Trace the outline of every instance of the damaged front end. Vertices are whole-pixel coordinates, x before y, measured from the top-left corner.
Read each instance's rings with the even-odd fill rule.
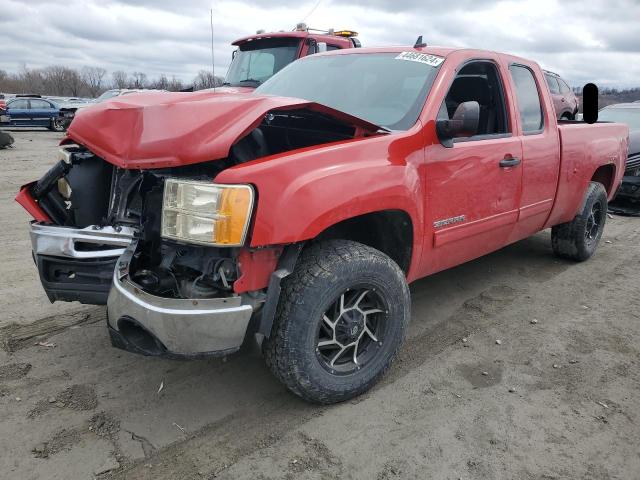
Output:
[[[149,355],[223,355],[237,350],[243,341],[249,320],[257,303],[249,292],[239,296],[232,288],[239,275],[237,257],[239,248],[200,245],[163,237],[161,232],[165,183],[170,178],[183,178],[190,182],[210,182],[225,163],[150,170],[125,170],[109,164],[82,147],[72,145],[61,149],[63,159],[37,182],[23,187],[17,199],[38,220],[31,223],[32,250],[44,289],[51,301],[78,301],[82,303],[108,305],[108,323],[114,346]],[[197,231],[200,225],[194,225],[190,231]]]
[[[196,149],[188,127],[182,126],[178,137],[171,137],[177,130],[167,127],[151,131],[139,127],[139,122],[158,122],[158,116],[148,117],[144,107],[122,105],[79,114],[71,128],[60,154],[60,160],[39,180],[22,188],[16,199],[35,219],[31,226],[32,249],[43,286],[50,300],[107,305],[109,331],[115,346],[146,355],[186,356],[225,355],[240,349],[252,318],[258,318],[268,293],[267,288],[284,246],[248,248],[257,194],[251,185],[222,185],[213,183],[220,171],[257,159],[274,158],[293,150],[378,134],[378,127],[320,107],[296,101],[293,107],[270,109],[277,100],[265,99],[263,103],[244,100],[239,103],[259,117],[248,117],[236,104],[233,128],[241,135],[234,137],[221,135]],[[128,132],[113,124],[116,112],[120,112]],[[194,125],[197,139],[202,137],[202,117]],[[151,154],[161,149],[168,154],[160,160]],[[113,140],[115,132],[126,141],[120,146]],[[219,115],[219,110],[211,109],[206,115]],[[209,160],[199,160],[206,150]],[[176,110],[185,104],[178,100]],[[224,99],[214,101],[232,103]]]

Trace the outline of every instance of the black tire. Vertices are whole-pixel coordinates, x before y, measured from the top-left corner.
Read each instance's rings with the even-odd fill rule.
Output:
[[[557,256],[577,261],[584,261],[591,257],[597,248],[603,233],[606,221],[608,204],[607,199],[607,192],[602,184],[595,182],[591,182],[588,187],[585,200],[582,209],[571,222],[553,226],[551,239],[553,251]]]
[[[57,132],[61,132],[65,131],[65,127],[62,119],[52,118],[50,122],[49,130]]]
[[[410,294],[404,274],[395,262],[380,251],[353,241],[331,240],[310,245],[303,251],[293,273],[283,281],[283,288],[271,336],[263,342],[262,347],[266,362],[273,373],[292,392],[308,401],[323,404],[329,404],[348,400],[370,389],[388,369],[402,344],[410,317]],[[347,349],[341,358],[334,359],[336,350],[342,351],[343,345],[354,340],[359,335],[354,353]],[[352,335],[340,344],[328,345],[333,342],[322,337],[334,338]],[[370,303],[371,308],[355,302],[361,294],[364,303]],[[339,313],[336,309],[341,298],[344,308]],[[334,323],[331,329],[328,325],[330,315]],[[351,318],[366,312],[359,320]],[[347,357],[355,355],[355,362]]]

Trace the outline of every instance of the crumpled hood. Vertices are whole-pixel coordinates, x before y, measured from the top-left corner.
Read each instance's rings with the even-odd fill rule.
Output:
[[[149,93],[131,94],[113,99],[78,111],[67,132],[68,138],[62,142],[73,142],[83,145],[95,154],[118,167],[130,169],[143,169],[173,167],[227,158],[231,146],[260,123],[269,111],[307,108],[326,114],[371,133],[378,131],[380,127],[363,120],[314,102],[294,98],[213,92],[189,93]]]

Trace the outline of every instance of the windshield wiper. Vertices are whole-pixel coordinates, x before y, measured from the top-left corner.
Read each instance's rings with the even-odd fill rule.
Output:
[[[243,83],[247,82],[256,83],[258,84],[263,83],[260,80],[252,79],[244,79],[237,82],[239,83]]]

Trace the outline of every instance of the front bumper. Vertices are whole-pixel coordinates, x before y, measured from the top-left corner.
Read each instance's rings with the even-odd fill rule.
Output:
[[[238,350],[242,344],[253,312],[252,305],[243,305],[241,296],[198,299],[182,299],[158,297],[145,292],[129,279],[129,265],[137,247],[136,232],[131,228],[89,227],[83,229],[43,224],[35,222],[31,224],[31,238],[34,258],[38,266],[42,284],[50,300],[75,301],[91,304],[107,304],[109,330],[114,346],[141,354],[179,357],[222,356]]]
[[[240,296],[224,298],[197,299],[179,299],[158,297],[143,291],[128,279],[128,274],[121,275],[116,268],[108,301],[108,319],[112,340],[115,346],[146,355],[190,356],[219,356],[228,354],[238,350],[243,342],[253,310],[250,305],[242,305]]]
[[[77,301],[87,304],[106,304],[114,270],[118,257],[124,253],[126,248],[133,241],[135,230],[124,227],[117,230],[110,227],[99,227],[76,228],[50,225],[32,222],[30,233],[34,260],[37,265],[42,285],[50,301]]]

